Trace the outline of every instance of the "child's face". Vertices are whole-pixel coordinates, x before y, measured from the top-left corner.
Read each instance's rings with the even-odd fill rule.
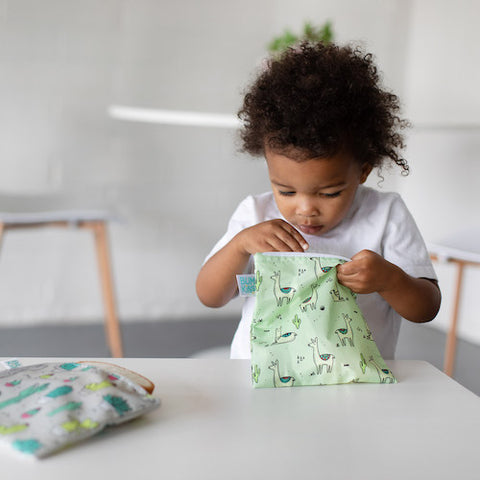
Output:
[[[345,216],[353,202],[356,191],[359,185],[365,182],[371,170],[371,166],[367,164],[362,166],[346,154],[340,154],[330,158],[311,159],[304,161],[298,162],[286,156],[267,149],[266,156],[270,179],[277,206],[286,220],[304,234],[313,235],[322,235],[329,231],[339,224]]]

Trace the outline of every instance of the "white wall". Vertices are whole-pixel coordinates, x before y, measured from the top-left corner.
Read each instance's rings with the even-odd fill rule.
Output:
[[[118,122],[106,116],[109,104],[116,103],[153,107],[230,113],[238,109],[241,86],[262,54],[269,35],[262,30],[273,4],[266,2],[260,11],[253,0],[237,4],[220,1],[80,1],[6,1],[0,2],[0,66],[5,75],[0,76],[0,130],[4,138],[0,145],[0,189],[6,194],[0,198],[1,210],[21,210],[29,203],[19,193],[39,192],[30,198],[36,206],[45,204],[41,193],[56,193],[62,198],[57,207],[106,207],[120,212],[127,222],[112,226],[111,237],[121,319],[176,317],[206,314],[194,295],[194,278],[202,260],[216,237],[220,235],[232,209],[247,190],[263,190],[266,186],[261,164],[236,154],[232,131],[172,127]],[[8,232],[0,256],[0,322],[7,324],[101,318],[102,313],[91,239],[81,234]]]
[[[75,2],[71,0],[0,0],[0,130],[2,137],[0,144],[0,210],[23,209],[29,199],[41,206],[53,205],[42,197],[44,193],[60,195],[57,206],[106,207],[120,212],[126,221],[110,228],[120,316],[126,321],[218,315],[239,311],[239,301],[220,311],[209,311],[200,305],[194,294],[195,275],[206,253],[221,234],[234,207],[246,194],[268,189],[263,162],[238,154],[233,132],[227,130],[153,125],[112,120],[106,113],[109,104],[227,113],[235,113],[240,104],[242,91],[262,59],[268,41],[287,27],[298,32],[305,19],[320,23],[332,19],[339,43],[358,41],[375,54],[386,84],[402,96],[414,124],[478,122],[477,53],[463,46],[479,40],[474,23],[480,9],[475,2],[349,0],[331,1],[245,0],[237,3],[218,0],[195,1],[121,0]],[[5,237],[0,258],[0,325],[66,321],[96,321],[102,314],[92,241],[87,233],[72,231],[11,232]],[[475,209],[478,202],[477,131],[412,130],[408,152],[413,174],[406,179],[395,173],[387,177],[383,188],[401,191],[429,241],[440,240],[450,230],[478,220]],[[471,316],[466,307],[461,316]],[[369,184],[377,185],[374,175]]]
[[[472,0],[453,2],[446,0],[419,0],[412,4],[405,75],[405,98],[407,114],[415,126],[410,133],[407,151],[407,155],[412,167],[412,174],[398,185],[399,189],[415,217],[427,241],[480,252],[480,217],[478,210],[480,203],[480,96],[478,90],[480,78],[480,33],[477,27],[480,5]],[[459,335],[468,340],[480,343],[480,327],[474,301],[480,282],[480,268],[469,267],[465,273],[459,323]],[[445,329],[449,324],[453,307],[452,301],[456,271],[452,265],[442,264],[436,266],[443,295],[443,304],[439,315],[432,326]]]

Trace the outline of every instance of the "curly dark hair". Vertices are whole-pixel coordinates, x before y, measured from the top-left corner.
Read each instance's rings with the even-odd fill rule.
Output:
[[[346,151],[362,164],[367,163],[374,167],[382,167],[388,158],[403,168],[402,173],[407,174],[409,170],[408,162],[398,154],[404,146],[404,139],[399,130],[408,126],[408,122],[397,115],[400,109],[398,97],[382,88],[379,73],[371,55],[364,53],[360,47],[341,46],[321,43],[313,44],[305,42],[284,52],[280,57],[272,57],[245,94],[243,105],[238,114],[243,124],[240,134],[242,151],[255,155],[264,155],[266,147],[300,161],[310,158],[330,157]]]

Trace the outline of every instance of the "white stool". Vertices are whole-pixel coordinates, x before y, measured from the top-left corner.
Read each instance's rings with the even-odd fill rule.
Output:
[[[4,232],[14,229],[45,227],[73,227],[89,229],[94,233],[96,248],[105,313],[105,332],[109,348],[113,357],[123,357],[122,339],[117,314],[108,242],[107,227],[107,222],[115,218],[107,212],[101,211],[64,210],[60,211],[37,212],[31,213],[0,213],[0,246]]]
[[[450,321],[449,329],[447,335],[444,360],[444,371],[448,376],[453,376],[456,355],[457,329],[460,305],[463,277],[465,266],[480,266],[480,253],[467,251],[456,248],[435,244],[428,244],[431,259],[436,261],[452,263],[456,265],[457,271],[453,304],[453,309]]]

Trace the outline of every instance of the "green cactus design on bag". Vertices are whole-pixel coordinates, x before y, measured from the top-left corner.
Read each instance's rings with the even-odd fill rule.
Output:
[[[255,307],[251,328],[252,379],[254,387],[289,387],[293,386],[338,384],[354,382],[371,383],[395,383],[396,379],[383,360],[356,300],[356,295],[337,281],[335,266],[349,260],[344,258],[325,255],[286,253],[259,253],[254,256],[256,278],[263,280],[257,284]]]

